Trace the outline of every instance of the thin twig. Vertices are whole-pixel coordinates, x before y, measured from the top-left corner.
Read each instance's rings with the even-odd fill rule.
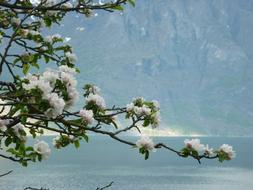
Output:
[[[11,170],[3,174],[0,174],[0,178],[1,177],[5,176],[13,172],[13,170]]]
[[[111,182],[107,185],[106,186],[99,188],[99,187],[95,190],[103,190],[107,188],[111,187],[114,182],[113,181]]]

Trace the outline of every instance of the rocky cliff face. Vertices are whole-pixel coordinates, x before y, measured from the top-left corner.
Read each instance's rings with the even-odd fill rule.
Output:
[[[200,1],[180,0],[174,1],[166,0],[138,0],[136,8],[127,8],[123,15],[116,13],[111,14],[98,12],[98,16],[90,19],[76,18],[67,18],[65,22],[65,36],[72,36],[72,43],[79,58],[79,64],[83,73],[80,77],[81,83],[93,82],[101,86],[109,103],[114,103],[123,105],[130,101],[132,96],[143,96],[149,99],[158,99],[161,103],[164,125],[187,132],[192,131],[203,134],[220,135],[253,135],[253,36],[253,1],[239,0],[230,1],[222,0],[215,1],[211,0]],[[79,26],[86,28],[82,33],[74,28]]]

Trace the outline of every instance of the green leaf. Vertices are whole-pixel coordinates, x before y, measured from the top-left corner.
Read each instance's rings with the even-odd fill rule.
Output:
[[[196,150],[192,150],[192,155],[194,158],[198,158],[199,155],[197,151]]]
[[[50,59],[49,56],[45,55],[44,56],[45,62],[48,63]]]
[[[78,140],[74,141],[74,144],[76,148],[79,148],[80,146],[80,144]]]
[[[23,73],[26,75],[28,72],[30,68],[30,65],[28,63],[24,63],[23,66]]]
[[[83,137],[83,138],[88,144],[89,138],[88,136],[84,134]]]
[[[218,152],[218,156],[219,162],[224,162],[222,161],[227,160],[227,155],[223,152]]]
[[[32,62],[31,64],[32,66],[37,68],[38,70],[39,68],[39,64],[35,62]]]
[[[16,153],[15,149],[11,148],[7,149],[6,152],[8,152],[14,155],[16,155]]]
[[[21,60],[18,56],[18,58],[16,58],[13,62],[14,65],[20,61]]]
[[[185,158],[189,156],[190,152],[191,151],[187,148],[183,148],[181,151],[183,157],[185,157]]]
[[[5,141],[5,146],[8,147],[12,142],[12,138],[11,137],[7,137]]]
[[[149,119],[145,119],[143,123],[143,127],[147,127],[150,123],[150,120]]]
[[[47,27],[50,27],[52,24],[52,22],[50,18],[49,17],[45,17],[44,20],[45,23]]]
[[[145,159],[146,161],[149,157],[149,151],[146,150],[145,153]]]
[[[20,120],[22,124],[25,124],[27,120],[27,116],[21,116]]]
[[[17,111],[21,109],[21,105],[15,105],[17,106],[12,109],[11,110],[9,113],[10,116],[13,116]]]
[[[22,166],[27,167],[28,163],[27,165],[27,161],[23,160],[21,162]]]
[[[123,11],[124,9],[122,6],[118,5],[113,7],[112,8],[112,9],[117,10]]]
[[[135,7],[136,1],[134,0],[128,0],[129,3],[134,7]]]
[[[38,154],[38,160],[41,161],[42,161],[42,155]]]
[[[28,147],[24,150],[29,151],[33,151],[34,150],[33,147]]]
[[[77,73],[80,73],[80,69],[76,68],[75,69]]]
[[[145,154],[145,150],[146,151],[144,147],[143,147],[139,149],[139,153],[144,154]]]

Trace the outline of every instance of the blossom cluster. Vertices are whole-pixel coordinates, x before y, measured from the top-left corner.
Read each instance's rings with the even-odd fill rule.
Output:
[[[86,107],[87,109],[91,109],[95,107],[96,108],[103,111],[104,110],[106,109],[106,104],[104,99],[100,94],[100,90],[97,86],[91,85],[87,85],[83,88],[86,90],[86,94],[85,92],[87,106]]]
[[[42,5],[46,7],[50,7],[56,4],[57,2],[57,0],[43,0],[45,1],[39,0],[30,0],[30,3],[35,6],[37,6],[41,4],[42,2]]]
[[[8,132],[12,133],[18,138],[19,138],[20,141],[25,142],[27,141],[27,138],[26,133],[24,129],[24,125],[23,125],[20,123],[17,124],[9,128],[7,128],[7,126],[10,122],[10,120],[6,119],[0,119],[0,133],[8,133]]]
[[[77,149],[79,146],[79,139],[80,141],[79,137],[77,137],[73,135],[64,135],[62,134],[59,136],[54,137],[52,143],[55,148],[60,149],[60,148],[65,147],[71,143],[73,143]]]
[[[79,113],[79,114],[83,120],[86,124],[92,124],[92,123],[94,119],[94,115],[92,110],[81,109]]]
[[[93,104],[95,105],[102,110],[104,110],[106,107],[105,101],[103,97],[97,94],[90,94],[86,99],[87,104]]]
[[[159,126],[160,122],[161,122],[160,109],[159,103],[155,100],[151,102],[148,102],[144,100],[145,99],[141,97],[139,98],[135,98],[131,103],[127,104],[126,109],[127,113],[128,113],[127,117],[129,117],[131,115],[135,115],[140,118],[143,117],[144,119],[144,121],[143,126],[147,126],[151,124],[154,128]]]
[[[234,150],[233,151],[233,147],[227,144],[223,144],[219,149],[219,151],[221,154],[225,154],[225,156],[227,160],[231,160],[231,159],[235,158],[236,154]]]
[[[23,125],[20,123],[17,124],[12,127],[12,129],[14,133],[22,142],[26,142],[27,140],[27,138],[26,133],[24,129],[24,125]]]
[[[48,117],[54,118],[61,114],[62,114],[63,110],[68,108],[74,104],[78,98],[78,93],[76,89],[77,82],[74,76],[76,70],[65,65],[60,66],[58,71],[54,70],[48,69],[41,75],[33,75],[29,74],[24,78],[24,82],[22,85],[24,89],[28,91],[39,90],[38,94],[44,102],[46,101],[49,105],[44,112]]]
[[[136,145],[139,149],[143,148],[144,149],[150,151],[154,150],[154,143],[152,139],[148,136],[144,136],[144,134],[138,141],[137,139]]]
[[[236,154],[235,153],[232,146],[225,144],[221,145],[219,149],[216,151],[215,152],[213,148],[209,148],[209,146],[208,144],[206,145],[200,143],[200,139],[190,139],[192,140],[187,139],[184,141],[186,148],[187,149],[183,149],[183,153],[185,153],[186,150],[194,152],[198,154],[201,152],[205,152],[203,153],[208,156],[214,156],[216,153],[221,161],[226,160],[230,160],[234,158]]]
[[[40,156],[41,154],[42,159],[48,159],[49,155],[50,157],[51,151],[51,150],[47,142],[43,141],[38,141],[38,142],[34,144],[33,148],[35,152],[37,152]]]

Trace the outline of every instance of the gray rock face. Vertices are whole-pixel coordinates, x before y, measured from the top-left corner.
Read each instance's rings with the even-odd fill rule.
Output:
[[[127,8],[123,15],[116,13],[111,14],[98,12],[98,16],[90,19],[67,18],[65,22],[66,36],[71,36],[75,51],[79,58],[79,65],[83,74],[79,76],[81,84],[89,82],[98,84],[102,89],[109,103],[125,105],[134,96],[143,96],[150,100],[155,99],[160,100],[164,125],[180,130],[186,133],[193,131],[197,133],[211,135],[253,135],[253,36],[253,0],[235,0],[231,1],[223,0],[207,0],[203,1],[189,0],[179,0],[175,1],[163,0],[137,0],[136,8]],[[82,32],[74,29],[81,26],[86,29]]]

